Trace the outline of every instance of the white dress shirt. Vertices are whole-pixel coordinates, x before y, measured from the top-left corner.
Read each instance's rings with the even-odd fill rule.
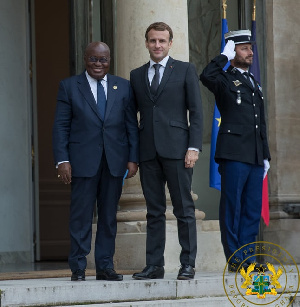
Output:
[[[96,102],[97,102],[97,83],[98,81],[90,76],[87,72],[86,70],[85,73],[90,86],[92,92]],[[102,86],[103,86],[106,98],[107,100],[107,75],[105,75],[103,79],[101,81]]]
[[[148,71],[148,77],[150,85],[151,85],[152,80],[155,74],[155,68],[152,66],[155,64],[159,64],[161,65],[159,69],[160,76],[159,83],[160,83],[163,76],[164,71],[167,63],[169,59],[169,56],[166,56],[163,60],[158,63],[155,62],[151,59],[150,58],[150,63]]]

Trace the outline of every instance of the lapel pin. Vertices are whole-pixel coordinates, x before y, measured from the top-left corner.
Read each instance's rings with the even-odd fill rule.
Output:
[[[242,84],[239,80],[237,80],[233,81],[233,82],[236,87]]]
[[[117,88],[116,84],[115,86],[114,84],[113,89],[116,90]]]

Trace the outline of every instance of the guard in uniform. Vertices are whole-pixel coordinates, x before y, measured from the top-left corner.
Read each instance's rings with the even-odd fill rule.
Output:
[[[269,160],[271,159],[268,144],[264,108],[263,96],[261,87],[252,75],[248,73],[249,66],[252,64],[253,56],[251,36],[251,31],[247,30],[230,31],[224,35],[226,44],[223,53],[216,57],[209,63],[200,76],[202,83],[215,95],[216,103],[221,115],[221,121],[216,145],[215,160],[219,165],[219,172],[221,176],[221,193],[219,217],[221,234],[221,240],[226,258],[229,263],[229,270],[236,271],[241,263],[245,266],[256,261],[252,250],[253,246],[248,245],[248,250],[240,247],[255,241],[258,233],[262,206],[262,191],[263,179],[270,167]],[[230,65],[227,70],[222,70],[230,60]]]

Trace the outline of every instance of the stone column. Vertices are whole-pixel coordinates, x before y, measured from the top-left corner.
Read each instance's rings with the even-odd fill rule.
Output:
[[[300,92],[299,79],[300,64],[299,60],[300,20],[298,15],[300,4],[299,0],[292,0],[284,3],[280,0],[267,0],[266,5],[266,15],[267,81],[267,96],[269,135],[269,140],[272,159],[269,173],[270,215],[270,226],[264,229],[264,240],[276,243],[285,248],[294,258],[296,262],[300,263],[300,224],[299,215],[300,193],[299,185],[300,179],[300,165],[299,161],[300,143],[300,118],[298,113]]]
[[[144,35],[147,27],[153,22],[162,21],[170,25],[174,33],[173,44],[169,54],[176,59],[189,62],[188,19],[187,0],[167,0],[163,1],[157,0],[116,0],[114,10],[115,40],[114,53],[115,74],[129,80],[131,70],[149,61],[149,53],[145,46],[145,39]],[[139,177],[135,175],[133,179],[126,180],[120,202],[120,209],[117,214],[118,226],[118,234],[116,240],[116,251],[114,260],[115,270],[140,270],[145,266],[146,234],[146,209],[145,202],[140,184]],[[201,248],[196,261],[196,269],[214,269],[208,264],[205,268],[204,261],[208,254],[211,255],[211,262],[215,269],[218,262],[216,255],[220,255],[220,244],[213,244],[220,239],[217,227],[209,225],[202,225],[202,220],[205,216],[204,212],[196,210],[198,241]],[[166,248],[165,252],[166,264],[165,268],[167,272],[177,271],[180,265],[179,260],[180,249],[177,232],[177,222],[172,212],[169,194],[167,193],[168,208],[166,213],[167,221]],[[207,228],[214,230],[213,237],[207,238]],[[203,241],[211,241],[203,247]],[[193,198],[197,200],[197,195],[193,194]],[[90,256],[89,267],[92,260]]]

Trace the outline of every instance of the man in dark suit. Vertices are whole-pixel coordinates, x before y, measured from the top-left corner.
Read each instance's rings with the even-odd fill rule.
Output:
[[[164,278],[164,258],[166,223],[165,211],[166,207],[165,185],[167,182],[172,202],[174,215],[177,217],[179,242],[182,248],[180,258],[181,267],[178,274],[178,279],[194,279],[195,269],[194,271],[197,246],[196,231],[195,208],[191,193],[192,172],[202,146],[202,109],[198,76],[195,68],[192,64],[175,60],[167,55],[172,44],[173,34],[171,28],[163,22],[157,22],[149,26],[145,33],[146,47],[150,54],[150,62],[132,71],[130,79],[140,114],[139,134],[140,138],[140,173],[141,183],[147,206],[147,230],[146,253],[146,266],[143,271],[132,275],[136,279]]]
[[[117,223],[116,218],[117,206],[121,195],[123,176],[128,169],[127,179],[134,176],[138,168],[138,131],[136,109],[131,87],[129,81],[116,76],[108,74],[110,63],[110,48],[103,42],[93,42],[86,47],[84,58],[86,71],[79,75],[68,78],[60,82],[53,132],[53,141],[54,157],[58,170],[58,177],[66,184],[71,183],[72,190],[71,195],[70,218],[71,251],[69,257],[69,263],[72,274],[71,280],[85,280],[86,258],[91,249],[92,221],[95,202],[97,201],[98,217],[95,250],[96,280],[122,280],[123,276],[114,271],[113,261]]]
[[[240,265],[248,266],[250,262],[255,261],[252,245],[247,246],[246,250],[240,248],[256,240],[258,234],[262,203],[262,187],[263,179],[268,170],[270,157],[267,136],[262,89],[253,76],[248,74],[248,70],[253,58],[251,35],[250,30],[239,30],[225,33],[226,45],[222,54],[214,58],[202,72],[200,79],[205,86],[214,93],[217,106],[221,115],[221,121],[216,146],[215,159],[219,166],[219,171],[221,175],[221,194],[219,218],[220,222],[221,238],[226,258],[229,263],[229,271],[237,271]],[[231,65],[226,71],[222,70],[230,59]]]

